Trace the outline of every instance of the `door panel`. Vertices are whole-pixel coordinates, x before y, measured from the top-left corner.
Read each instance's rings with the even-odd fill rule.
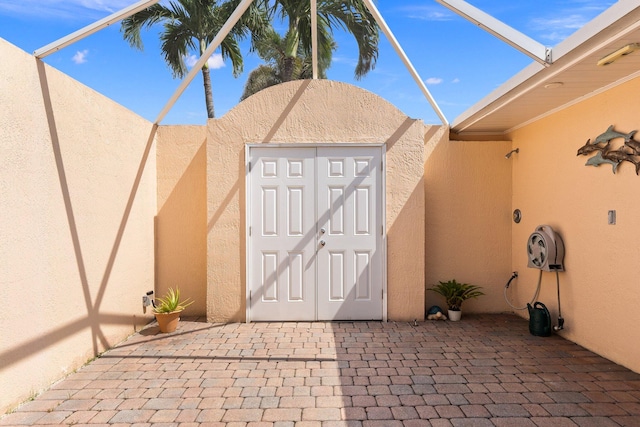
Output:
[[[381,149],[377,147],[317,147],[318,228],[328,231],[318,237],[325,243],[318,246],[317,269],[318,320],[365,320],[382,319],[382,287],[383,279],[381,234],[382,230],[381,187]]]
[[[255,147],[250,150],[251,173],[250,204],[250,228],[249,283],[251,319],[256,320],[315,320],[315,152],[314,148],[289,148],[285,150]]]
[[[250,225],[249,250],[249,266],[250,316],[251,320],[365,320],[382,319],[383,310],[382,299],[383,276],[381,154],[381,147],[331,147],[250,147],[249,211]]]

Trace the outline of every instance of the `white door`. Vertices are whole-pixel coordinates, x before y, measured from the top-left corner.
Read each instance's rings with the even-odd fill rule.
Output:
[[[248,265],[249,319],[256,321],[370,320],[383,318],[383,281],[384,270],[382,206],[382,148],[367,146],[308,146],[304,147],[249,147],[250,172],[248,181],[249,219]]]
[[[382,239],[381,188],[380,184],[381,152],[379,147],[319,147],[317,157],[317,192],[319,236],[320,240],[317,259],[317,276],[318,320],[339,319],[382,319],[382,278],[383,274]]]

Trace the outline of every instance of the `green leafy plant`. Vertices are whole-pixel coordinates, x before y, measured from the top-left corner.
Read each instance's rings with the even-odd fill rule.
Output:
[[[445,282],[440,281],[439,284],[428,289],[444,297],[449,310],[459,311],[463,302],[471,298],[476,298],[485,294],[479,289],[483,289],[479,286],[456,282],[456,279]]]
[[[181,311],[194,302],[188,298],[182,302],[179,288],[174,289],[170,287],[167,292],[163,298],[157,298],[154,309],[155,313],[169,313],[177,311]]]

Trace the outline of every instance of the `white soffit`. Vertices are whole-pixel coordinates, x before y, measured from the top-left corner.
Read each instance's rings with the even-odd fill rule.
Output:
[[[629,43],[640,42],[640,2],[636,0],[620,0],[553,49],[553,64],[547,67],[534,63],[524,69],[454,120],[451,129],[452,133],[459,135],[504,135],[510,131],[544,116],[550,112],[571,104],[590,95],[598,93],[605,87],[610,87],[616,82],[623,82],[640,70],[640,53],[632,54],[613,64],[605,66],[596,66],[597,60]],[[545,85],[554,82],[564,83],[553,88],[545,89]]]

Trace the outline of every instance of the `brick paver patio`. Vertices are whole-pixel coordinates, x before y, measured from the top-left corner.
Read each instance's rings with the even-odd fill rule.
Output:
[[[521,426],[640,426],[640,376],[558,336],[543,338],[529,335],[527,321],[512,315],[468,315],[460,322],[429,321],[418,323],[377,322],[210,324],[196,320],[182,321],[177,332],[159,335],[154,323],[0,420],[1,426],[49,424],[103,426],[125,425],[148,426],[306,427]]]

